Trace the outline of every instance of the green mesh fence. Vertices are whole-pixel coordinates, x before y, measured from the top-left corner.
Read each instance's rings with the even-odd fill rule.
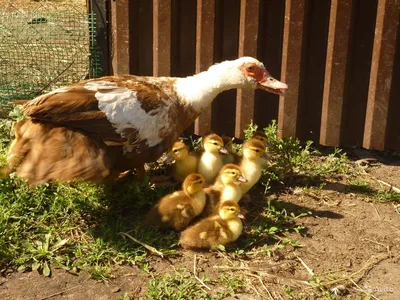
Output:
[[[95,19],[93,14],[89,15],[76,11],[69,12],[19,11],[5,11],[0,14],[0,102],[19,99],[30,99],[40,94],[58,87],[67,85],[91,77],[98,77],[100,71],[98,51],[94,34],[94,25]]]

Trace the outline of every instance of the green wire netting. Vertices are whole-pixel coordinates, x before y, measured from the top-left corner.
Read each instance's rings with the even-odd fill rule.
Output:
[[[73,83],[87,78],[96,77],[100,74],[99,56],[94,31],[95,18],[93,14],[89,14],[76,11],[66,12],[25,11],[19,10],[17,11],[4,11],[0,13],[0,102],[21,99],[29,99],[55,88]]]

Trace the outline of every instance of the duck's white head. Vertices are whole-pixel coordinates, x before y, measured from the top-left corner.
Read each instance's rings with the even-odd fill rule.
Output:
[[[206,71],[189,77],[177,79],[174,87],[178,96],[182,102],[190,104],[194,108],[197,113],[201,113],[212,101],[218,94],[226,90],[241,88],[248,89],[261,89],[275,94],[282,95],[288,88],[287,84],[279,81],[272,77],[265,67],[263,63],[252,57],[242,57],[235,60],[226,61],[213,65]]]
[[[280,81],[272,77],[270,73],[266,69],[263,63],[252,57],[245,56],[231,61],[225,61],[210,67],[208,71],[211,73],[218,73],[223,72],[223,79],[221,84],[227,84],[237,88],[260,89],[280,95],[283,95],[288,88],[287,84]]]

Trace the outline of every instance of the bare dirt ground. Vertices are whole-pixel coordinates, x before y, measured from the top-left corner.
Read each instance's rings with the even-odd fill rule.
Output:
[[[70,274],[62,270],[55,270],[51,278],[44,277],[35,272],[20,273],[12,272],[0,279],[0,299],[128,299],[146,297],[148,292],[148,280],[166,274],[175,274],[176,270],[187,269],[187,280],[194,279],[194,258],[197,264],[196,269],[199,277],[206,275],[212,279],[206,284],[211,290],[204,288],[209,295],[215,295],[226,288],[220,281],[214,285],[212,280],[221,276],[239,277],[245,281],[245,287],[239,288],[231,295],[226,295],[225,299],[316,299],[359,299],[369,294],[373,295],[372,299],[400,299],[400,217],[398,207],[390,201],[383,203],[366,198],[364,194],[353,192],[347,181],[343,180],[326,184],[324,188],[317,193],[294,189],[286,194],[280,194],[277,202],[286,208],[288,213],[301,211],[312,212],[309,216],[297,219],[297,223],[303,225],[306,229],[301,233],[291,233],[286,236],[296,239],[303,247],[295,248],[288,246],[279,251],[274,251],[272,255],[258,254],[235,257],[222,252],[194,252],[181,250],[175,258],[165,259],[154,256],[149,263],[151,272],[146,272],[138,267],[119,267],[113,279],[106,281],[96,281],[83,271],[78,275]],[[374,158],[366,167],[367,174],[361,179],[376,188],[388,188],[378,179],[400,186],[400,159],[372,152],[361,151],[353,159],[358,159],[364,155]],[[251,202],[248,206],[249,210],[254,203],[261,200],[256,191]],[[319,287],[325,291],[325,295],[319,291]]]

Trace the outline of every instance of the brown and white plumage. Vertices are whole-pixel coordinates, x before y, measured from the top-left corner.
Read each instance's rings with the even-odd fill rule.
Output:
[[[16,169],[18,175],[25,178],[33,185],[58,179],[67,181],[79,178],[86,180],[107,180],[124,171],[142,166],[146,162],[154,161],[170,148],[180,135],[222,91],[235,88],[260,88],[281,95],[288,86],[272,78],[261,63],[254,58],[243,57],[233,61],[226,61],[211,67],[206,71],[187,78],[159,77],[146,77],[130,75],[110,76],[85,81],[52,91],[27,102],[23,108],[23,112],[28,119],[16,127],[16,138],[9,152],[9,170]],[[44,160],[48,166],[34,171],[36,165],[44,164]],[[87,165],[91,165],[93,170],[87,170]],[[51,139],[57,143],[49,143],[47,139]],[[91,154],[99,152],[99,156]],[[83,161],[82,168],[78,167]],[[34,148],[41,148],[40,152]]]
[[[219,207],[218,214],[201,220],[181,233],[180,242],[181,246],[185,248],[199,249],[203,248],[214,249],[219,245],[224,245],[236,241],[240,236],[243,229],[243,225],[241,219],[245,217],[241,214],[239,205],[234,201],[224,201]]]
[[[156,227],[163,228],[172,228],[178,231],[180,231],[187,227],[194,218],[200,214],[203,210],[206,202],[206,198],[204,190],[203,190],[205,182],[204,178],[200,174],[194,173],[188,176],[183,183],[182,190],[167,195],[160,200],[149,212],[145,218],[145,224]]]

